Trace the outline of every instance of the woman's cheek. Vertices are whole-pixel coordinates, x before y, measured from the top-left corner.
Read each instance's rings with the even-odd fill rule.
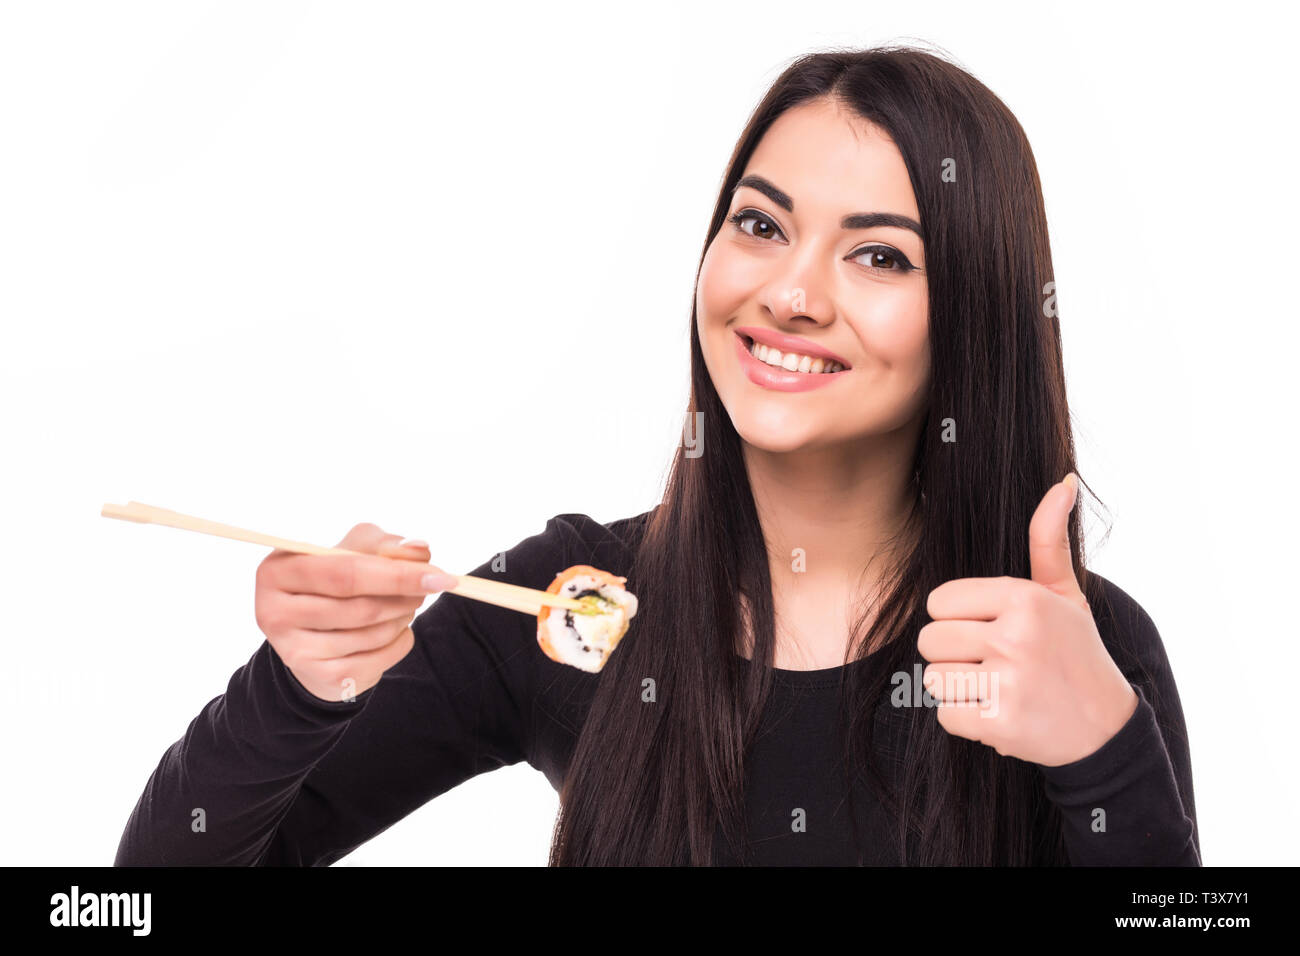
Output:
[[[739,256],[725,243],[715,242],[710,248],[701,271],[697,301],[697,307],[701,321],[720,325],[736,315],[755,293],[758,273],[753,262]]]
[[[890,427],[908,421],[924,403],[928,394],[930,359],[928,327],[928,299],[914,290],[897,289],[888,294],[878,290],[869,308],[859,310],[851,321],[856,339],[863,345],[865,361],[859,367],[864,374],[856,381],[864,396],[869,396],[877,408],[889,407]]]
[[[928,301],[924,295],[918,296],[914,290],[898,290],[888,295],[877,295],[869,308],[861,311],[853,322],[859,341],[866,345],[874,361],[892,371],[903,371],[920,368],[928,362]]]

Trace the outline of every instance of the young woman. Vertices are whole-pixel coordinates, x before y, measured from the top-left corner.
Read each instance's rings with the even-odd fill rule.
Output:
[[[469,776],[524,760],[544,772],[561,796],[552,864],[1200,864],[1188,743],[1175,682],[1153,621],[1124,591],[1084,568],[1077,484],[1042,193],[1027,137],[1005,105],[968,73],[926,52],[897,47],[806,55],[789,66],[755,110],[731,157],[705,243],[691,324],[692,389],[685,430],[661,504],[646,513],[605,524],[567,513],[472,573],[544,589],[561,568],[587,563],[626,577],[641,606],[630,631],[599,675],[556,664],[539,651],[531,618],[448,594],[411,619],[437,580],[420,585],[429,550],[360,524],[343,542],[376,557],[340,558],[272,553],[258,570],[258,622],[269,639],[162,759],[127,826],[116,863],[328,864]]]

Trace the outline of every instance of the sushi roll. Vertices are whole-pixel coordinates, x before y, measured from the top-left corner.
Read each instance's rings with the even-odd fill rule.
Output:
[[[637,598],[623,588],[626,579],[586,565],[578,565],[559,572],[546,592],[579,600],[590,607],[589,613],[544,605],[538,616],[537,640],[544,653],[553,660],[589,672],[599,672],[627,630],[637,609]]]

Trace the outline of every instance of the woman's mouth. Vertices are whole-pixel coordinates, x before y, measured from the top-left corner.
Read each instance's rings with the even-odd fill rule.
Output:
[[[843,370],[844,366],[837,362],[794,352],[784,352],[756,342],[750,337],[737,333],[742,338],[749,353],[761,362],[786,371],[814,374],[829,374]]]
[[[795,352],[784,352],[755,342],[752,337],[736,332],[735,337],[735,348],[742,367],[749,379],[759,386],[780,391],[806,391],[829,384],[841,377],[847,370],[840,363]]]

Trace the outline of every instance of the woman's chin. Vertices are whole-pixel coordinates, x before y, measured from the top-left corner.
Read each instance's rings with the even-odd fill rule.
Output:
[[[738,421],[733,416],[733,422],[739,435],[744,442],[758,450],[770,453],[786,453],[795,452],[824,444],[819,439],[819,431],[806,422]]]

